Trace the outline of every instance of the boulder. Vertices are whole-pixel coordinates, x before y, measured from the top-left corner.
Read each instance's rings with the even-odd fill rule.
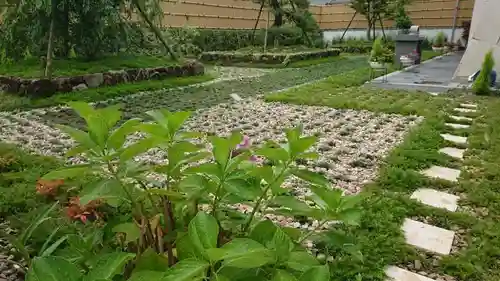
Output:
[[[26,94],[33,97],[46,97],[50,96],[56,92],[57,90],[57,86],[52,80],[48,79],[35,79],[31,81],[31,83],[27,86],[26,90]]]
[[[79,91],[88,89],[87,85],[83,83],[78,85],[77,85],[72,88],[73,91]]]
[[[55,83],[57,89],[55,90],[58,92],[71,92],[73,88],[72,83],[71,85],[71,80],[70,78],[66,78],[62,77],[60,78],[56,78],[52,81]]]
[[[102,85],[104,80],[103,73],[96,73],[92,74],[84,75],[83,78],[88,88],[96,88]]]
[[[21,83],[21,79],[14,77],[0,76],[0,86],[5,92],[12,93],[18,93]]]

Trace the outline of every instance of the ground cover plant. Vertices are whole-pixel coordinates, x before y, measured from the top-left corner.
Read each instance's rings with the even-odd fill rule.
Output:
[[[199,134],[179,130],[190,113],[184,112],[153,111],[148,113],[155,122],[143,123],[136,119],[129,120],[118,128],[112,129],[121,116],[116,106],[96,110],[85,103],[73,103],[72,107],[86,120],[88,133],[69,127],[61,128],[78,142],[72,154],[81,154],[90,161],[86,164],[67,167],[49,172],[41,179],[49,183],[57,181],[55,186],[40,188],[39,193],[50,198],[68,198],[66,212],[70,219],[85,222],[108,230],[113,238],[102,236],[100,241],[109,243],[106,248],[94,243],[84,247],[86,239],[95,237],[96,231],[89,238],[73,234],[55,241],[47,240],[50,251],[34,257],[21,246],[15,246],[30,267],[26,280],[67,280],[124,279],[133,280],[187,280],[211,278],[233,280],[290,278],[300,280],[330,280],[330,270],[328,264],[323,264],[301,246],[304,241],[325,239],[319,230],[333,220],[355,225],[360,215],[358,204],[362,198],[358,196],[342,196],[342,190],[331,189],[329,182],[320,174],[295,167],[297,160],[317,157],[309,149],[317,141],[315,136],[303,136],[299,127],[285,131],[287,142],[281,145],[271,141],[259,147],[248,146],[241,134],[233,133],[226,137],[210,136],[211,149],[190,140],[203,137]],[[305,216],[317,220],[316,226],[304,232],[283,228],[270,221],[257,218],[268,212],[285,216]],[[310,205],[290,194],[281,184],[292,174],[309,183],[310,192],[306,199]],[[134,157],[154,147],[162,148],[168,156],[168,163],[153,166],[133,161]],[[125,147],[126,136],[137,130],[147,133],[148,137]],[[67,190],[62,179],[81,178],[91,176],[91,181],[82,181],[80,187]],[[33,225],[40,225],[57,206],[57,202],[36,218]],[[251,206],[251,212],[241,214],[230,207],[236,203]],[[114,209],[122,215],[113,218],[112,213],[104,213],[103,206]],[[151,179],[151,173],[164,176],[163,182]],[[64,247],[69,247],[70,251],[64,251]]]
[[[494,157],[498,140],[493,138],[498,125],[493,112],[498,109],[500,102],[493,98],[479,98],[457,93],[435,97],[423,94],[356,87],[355,71],[311,85],[266,96],[266,100],[305,105],[326,105],[334,108],[361,109],[377,112],[419,115],[426,118],[418,127],[413,128],[403,143],[388,156],[381,167],[378,179],[365,187],[365,213],[358,228],[343,227],[341,231],[353,239],[363,257],[363,261],[357,261],[350,255],[342,256],[335,264],[335,277],[341,280],[353,280],[358,274],[367,280],[385,280],[384,271],[387,265],[396,265],[436,280],[497,280],[500,274],[495,262],[500,246],[493,238],[498,235],[497,208],[495,201],[499,194],[492,184],[497,183],[498,157]],[[406,217],[456,231],[450,256],[440,256],[416,249],[406,243],[400,226]],[[426,187],[451,193],[460,196],[459,212],[453,213],[426,206],[409,199],[414,190]],[[453,121],[448,116],[458,104],[466,101],[478,103],[479,113],[470,113],[469,116],[480,116],[467,132],[454,130],[445,126],[445,122]],[[440,138],[440,133],[450,133],[468,136],[470,140],[464,162],[458,161],[446,155],[438,153],[439,148],[453,145]],[[430,179],[417,172],[432,165],[437,165],[462,169],[462,178],[459,184]]]
[[[138,68],[147,68],[165,66],[178,65],[180,62],[173,61],[167,57],[158,56],[128,55],[121,55],[104,57],[98,60],[91,61],[87,61],[80,59],[55,59],[53,63],[54,70],[53,77],[67,77],[85,74],[98,73],[113,70],[118,71],[118,70]],[[13,76],[28,78],[34,78],[42,76],[44,71],[39,58],[32,58],[23,60],[17,64],[0,64],[0,75]]]

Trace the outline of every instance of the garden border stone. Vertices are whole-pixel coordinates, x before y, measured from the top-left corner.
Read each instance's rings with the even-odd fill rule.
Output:
[[[280,64],[287,64],[292,62],[312,59],[340,56],[340,49],[325,49],[326,50],[290,53],[256,53],[234,52],[226,52],[222,51],[210,52],[204,52],[199,56],[199,60],[203,62],[216,62],[222,65],[230,65],[236,63],[248,63],[277,65]]]
[[[89,88],[95,88],[105,86],[110,86],[124,83],[148,80],[158,80],[173,77],[181,77],[201,75],[205,73],[204,65],[196,60],[190,60],[181,65],[149,68],[139,68],[123,70],[112,70],[101,73],[92,73],[69,77],[57,77],[52,79],[34,78],[24,78],[13,76],[0,75],[0,89],[8,93],[17,94],[22,96],[37,97],[47,97],[59,92],[68,92],[77,91]]]

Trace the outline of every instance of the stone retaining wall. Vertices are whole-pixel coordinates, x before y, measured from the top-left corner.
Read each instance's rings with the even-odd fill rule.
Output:
[[[43,79],[23,78],[11,76],[0,76],[0,90],[10,93],[33,97],[45,97],[50,96],[57,92],[67,92],[76,91],[105,86],[112,86],[118,84],[146,80],[157,80],[172,77],[192,76],[204,74],[204,65],[197,61],[189,61],[181,65],[150,68],[141,68],[112,71],[101,73],[88,74],[70,77],[59,77],[51,79]]]
[[[253,53],[231,52],[205,52],[200,55],[199,59],[204,62],[215,62],[224,65],[228,65],[236,63],[283,64],[287,64],[291,62],[318,58],[338,56],[340,53],[340,49],[326,49],[324,50],[294,53]]]

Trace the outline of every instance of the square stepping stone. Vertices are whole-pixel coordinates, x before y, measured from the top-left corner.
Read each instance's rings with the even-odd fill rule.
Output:
[[[431,279],[425,276],[420,275],[401,268],[394,266],[390,266],[385,270],[386,275],[390,278],[386,281],[436,281],[433,279]]]
[[[230,97],[234,100],[238,102],[243,100],[242,99],[238,94],[232,93],[231,95],[230,93]]]
[[[430,168],[423,171],[421,173],[429,177],[434,178],[446,180],[454,182],[458,181],[458,176],[459,178],[461,170],[438,166],[431,166]]]
[[[461,124],[451,123],[445,123],[445,125],[455,129],[465,129],[470,127],[470,125]]]
[[[465,149],[462,149],[450,147],[446,147],[439,150],[440,153],[443,153],[451,157],[463,160],[463,154],[464,156]]]
[[[467,144],[467,137],[458,136],[449,134],[440,134],[440,135],[444,140],[452,142],[457,144],[461,144],[462,145]]]
[[[454,237],[454,232],[449,230],[437,227],[427,224],[409,219],[405,219],[403,226],[403,229],[406,240],[407,243],[414,246],[427,251],[436,253],[444,255],[448,255],[451,251],[451,249]]]
[[[474,109],[464,108],[454,108],[454,111],[459,112],[469,113],[470,112],[478,112]]]
[[[462,116],[458,116],[450,115],[449,117],[454,120],[457,121],[466,121],[471,122],[474,120],[471,118]]]
[[[475,109],[477,108],[477,104],[466,103],[462,103],[461,105],[460,103],[460,107],[464,108],[468,108]]]
[[[431,206],[448,210],[454,212],[458,207],[457,203],[459,199],[458,196],[443,192],[432,189],[425,188],[421,188],[412,193],[411,199],[414,199],[424,204]]]

